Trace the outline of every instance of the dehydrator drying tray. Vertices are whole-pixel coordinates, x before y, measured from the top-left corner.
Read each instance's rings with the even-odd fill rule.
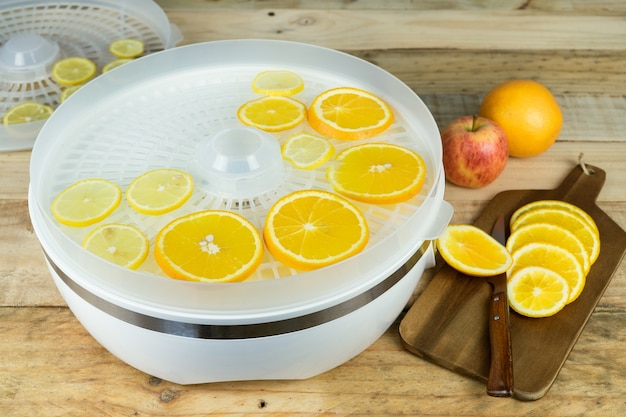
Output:
[[[426,240],[436,237],[440,231],[433,225],[447,224],[452,210],[443,200],[443,172],[438,129],[432,116],[422,101],[401,81],[376,66],[347,54],[320,47],[290,42],[258,40],[234,40],[190,45],[152,54],[106,73],[79,90],[53,114],[40,133],[33,151],[30,193],[31,211],[42,218],[51,237],[58,245],[62,256],[73,263],[78,274],[93,275],[89,285],[104,286],[124,297],[135,297],[147,303],[175,305],[185,309],[260,309],[300,303],[306,300],[340,298],[343,289],[368,284],[359,277],[382,274],[392,260],[410,256]],[[338,86],[353,86],[374,92],[390,104],[395,114],[394,124],[383,134],[359,142],[390,142],[411,148],[422,156],[428,166],[425,184],[419,195],[403,203],[389,205],[357,204],[365,214],[371,231],[370,244],[361,254],[321,270],[303,273],[284,267],[267,253],[262,264],[246,283],[209,284],[175,281],[163,276],[151,257],[138,271],[125,270],[102,260],[82,249],[79,243],[88,230],[63,227],[52,218],[49,207],[54,196],[71,183],[89,177],[103,177],[117,183],[124,189],[133,178],[150,169],[162,167],[178,168],[193,173],[195,193],[184,206],[165,216],[147,216],[133,212],[125,201],[107,221],[134,224],[141,228],[153,243],[155,234],[165,223],[182,214],[205,209],[223,209],[239,213],[261,229],[267,210],[276,199],[292,191],[313,188],[332,190],[325,176],[325,166],[312,170],[298,170],[281,161],[281,182],[264,185],[260,184],[242,194],[216,188],[215,183],[203,175],[203,145],[212,135],[243,126],[236,116],[237,108],[245,102],[258,97],[251,89],[251,81],[258,72],[272,69],[290,70],[304,78],[305,89],[295,97],[308,105],[319,92]],[[289,131],[272,134],[279,142],[299,131],[313,131],[304,123]],[[332,140],[338,152],[356,142]]]
[[[64,88],[51,77],[52,65],[60,59],[75,56],[89,58],[96,64],[99,73],[103,66],[115,58],[109,51],[109,43],[116,39],[133,38],[144,41],[146,54],[167,49],[176,45],[182,38],[179,29],[169,22],[163,10],[152,0],[117,1],[113,0],[3,0],[0,5],[0,119],[11,107],[24,102],[36,102],[56,108],[60,103],[60,96]],[[46,121],[36,121],[6,126],[0,124],[0,151],[4,152],[31,149],[38,132]]]

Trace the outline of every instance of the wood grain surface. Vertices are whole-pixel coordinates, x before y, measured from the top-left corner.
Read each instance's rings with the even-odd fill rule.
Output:
[[[184,386],[159,380],[125,365],[95,342],[69,311],[50,278],[28,216],[27,203],[30,151],[0,154],[0,413],[4,416],[246,416],[254,415],[297,416],[333,415],[338,416],[617,416],[626,414],[626,269],[622,261],[548,393],[538,401],[528,402],[488,397],[483,383],[417,357],[403,346],[398,330],[401,318],[371,347],[342,366],[313,378],[300,381],[235,382]],[[528,159],[511,159],[501,177],[486,188],[471,190],[446,184],[445,198],[454,205],[454,222],[473,223],[495,195],[504,190],[551,189],[577,164],[580,152],[589,164],[600,166],[608,175],[596,203],[622,228],[626,227],[626,7],[622,0],[519,0],[486,1],[480,0],[354,0],[253,1],[249,0],[158,0],[172,23],[176,24],[184,36],[182,44],[224,39],[261,38],[300,41],[338,49],[375,63],[397,76],[421,96],[440,126],[459,116],[475,113],[482,97],[493,85],[511,78],[531,78],[546,84],[555,94],[564,112],[564,128],[556,144],[544,154]],[[416,300],[429,282],[434,271],[428,271],[411,299]]]

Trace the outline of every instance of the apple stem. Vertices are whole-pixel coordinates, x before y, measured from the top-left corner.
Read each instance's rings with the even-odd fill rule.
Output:
[[[478,116],[475,114],[473,115],[471,131],[474,132],[477,130],[477,120]]]

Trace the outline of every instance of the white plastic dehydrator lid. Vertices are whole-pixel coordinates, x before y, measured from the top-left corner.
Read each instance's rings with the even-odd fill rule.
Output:
[[[78,56],[89,58],[97,64],[98,70],[115,58],[108,50],[111,41],[122,38],[136,38],[144,41],[146,54],[167,49],[176,45],[182,38],[176,26],[170,24],[162,9],[152,0],[117,1],[113,0],[3,0],[0,4],[0,118],[13,106],[28,101],[38,102],[56,108],[60,102],[60,95],[64,87],[51,78],[51,68],[56,61],[65,57]],[[0,151],[31,149],[38,132],[46,121],[39,121],[9,126],[0,125]]]
[[[283,41],[237,40],[204,43],[175,48],[142,58],[101,76],[78,91],[51,116],[38,137],[31,160],[30,209],[45,227],[39,238],[60,266],[66,265],[76,273],[73,279],[140,302],[182,310],[200,310],[218,313],[281,308],[324,299],[380,279],[391,265],[415,252],[424,240],[433,238],[431,229],[443,199],[443,173],[439,132],[430,112],[416,94],[395,77],[375,66],[353,56],[321,47]],[[50,214],[50,204],[57,193],[75,181],[91,177],[102,177],[118,183],[124,190],[132,179],[149,169],[171,167],[186,170],[194,176],[195,190],[190,200],[181,208],[162,216],[146,216],[134,212],[125,201],[105,222],[131,223],[142,229],[153,243],[159,229],[174,218],[190,212],[207,209],[225,209],[241,214],[262,230],[266,212],[276,199],[292,191],[313,188],[332,190],[325,177],[325,166],[309,171],[292,168],[279,158],[268,178],[251,186],[236,188],[220,187],[205,169],[211,157],[211,140],[243,127],[236,117],[237,108],[246,101],[258,97],[252,92],[251,81],[258,72],[270,69],[286,69],[296,72],[304,79],[305,89],[295,97],[307,105],[320,91],[339,86],[352,86],[372,91],[390,103],[395,115],[395,123],[381,135],[360,142],[391,142],[408,147],[421,154],[427,165],[426,181],[421,193],[409,201],[392,205],[357,204],[365,214],[371,231],[370,242],[364,252],[347,260],[320,270],[304,273],[289,269],[273,259],[267,250],[263,263],[246,283],[212,284],[177,281],[164,277],[151,256],[138,271],[129,271],[106,262],[82,249],[79,244],[91,228],[70,228],[59,225]],[[271,136],[269,140],[279,142],[298,131],[313,131],[304,123],[292,130]],[[357,143],[333,140],[338,152]],[[252,141],[255,134],[268,135],[254,129],[247,131]]]

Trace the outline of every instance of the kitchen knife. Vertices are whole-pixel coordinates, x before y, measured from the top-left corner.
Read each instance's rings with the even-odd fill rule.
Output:
[[[507,293],[507,277],[505,273],[486,278],[494,286],[490,301],[489,328],[491,355],[490,369],[486,388],[489,395],[497,397],[511,397],[513,392],[513,375],[512,354],[509,323],[509,309]],[[504,215],[501,215],[497,220],[492,230],[492,236],[502,244],[506,244],[506,236]]]

